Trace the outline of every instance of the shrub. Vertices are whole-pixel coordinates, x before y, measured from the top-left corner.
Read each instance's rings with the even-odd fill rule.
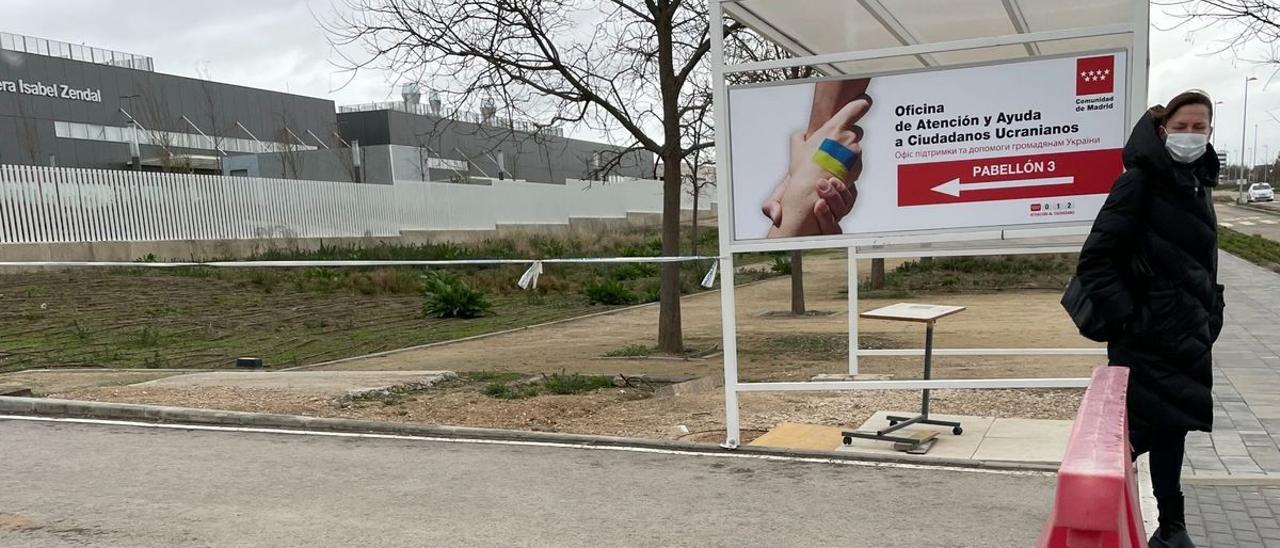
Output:
[[[567,256],[569,253],[569,247],[565,241],[552,237],[536,235],[529,238],[529,244],[540,258],[558,258]]]
[[[504,399],[508,400],[529,398],[539,395],[539,387],[531,384],[513,385],[495,382],[487,385],[481,392],[487,396],[498,399]]]
[[[626,263],[614,269],[612,273],[613,278],[620,281],[633,280],[654,277],[658,275],[658,267],[651,263]]]
[[[428,316],[444,318],[457,318],[468,319],[482,316],[489,312],[491,306],[483,292],[470,288],[455,276],[449,273],[440,271],[431,271],[422,276],[424,289],[424,313]]]
[[[610,305],[626,305],[635,303],[637,299],[636,294],[616,280],[607,280],[589,284],[584,289],[584,293],[591,304]]]
[[[625,257],[656,257],[662,255],[662,239],[659,237],[648,239],[640,243],[627,245],[622,249],[621,255]]]
[[[778,274],[785,275],[790,275],[792,272],[792,265],[789,257],[779,256],[774,256],[771,268],[772,271]]]

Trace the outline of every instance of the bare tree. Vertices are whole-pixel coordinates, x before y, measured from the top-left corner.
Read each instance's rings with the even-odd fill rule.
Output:
[[[218,159],[218,167],[220,172],[222,167],[222,157],[225,153],[224,140],[223,134],[228,133],[230,128],[225,127],[225,122],[222,118],[214,97],[213,84],[209,81],[207,70],[201,76],[205,79],[201,84],[204,99],[205,121],[207,125],[204,129],[208,137],[208,141]]]
[[[1230,52],[1238,59],[1256,63],[1280,64],[1280,7],[1274,1],[1262,0],[1154,0],[1153,4],[1165,8],[1165,12],[1179,21],[1173,27],[1184,29],[1192,35],[1211,28],[1215,28],[1215,35],[1225,37],[1218,40],[1219,47],[1214,53]],[[1224,29],[1230,32],[1221,33]]]
[[[290,128],[294,120],[287,110],[282,110],[279,116],[279,126],[275,132],[275,141],[272,145],[281,164],[283,178],[290,179],[301,179],[304,167],[304,145],[300,142],[298,137],[291,132]]]
[[[336,140],[336,143],[330,150],[335,156],[337,162],[350,182],[359,182],[355,164],[354,151],[350,143],[341,138],[339,128],[336,124],[331,131]]]
[[[525,119],[547,120],[539,128],[578,122],[626,139],[631,149],[652,151],[663,160],[663,254],[669,256],[679,254],[681,163],[692,151],[713,146],[711,141],[691,145],[682,140],[680,119],[703,98],[689,92],[692,75],[705,69],[710,45],[706,0],[666,0],[585,2],[572,0],[345,0],[348,10],[326,24],[338,52],[352,43],[364,46],[366,57],[348,60],[352,68],[375,66],[451,86],[441,91],[473,104],[481,98],[499,98],[507,109]],[[683,350],[680,307],[680,266],[671,262],[663,265],[658,345],[665,353]],[[739,27],[735,23],[724,30],[730,35]]]
[[[176,133],[169,130],[178,126],[178,121],[168,103],[166,91],[163,86],[135,86],[134,95],[141,99],[141,112],[131,113],[137,121],[141,123],[149,144],[159,148],[158,153],[162,171],[169,172],[174,171]]]
[[[701,198],[707,190],[714,187],[716,183],[715,179],[705,176],[703,172],[713,169],[715,165],[715,148],[698,148],[689,154],[683,163],[685,190],[692,198],[691,229],[691,254],[697,256],[699,251],[699,209]],[[682,121],[686,141],[690,143],[706,142],[714,139],[714,125],[710,110],[711,106],[709,81],[700,74],[694,84],[695,92],[706,95],[706,100],[698,101],[699,107],[689,110]]]

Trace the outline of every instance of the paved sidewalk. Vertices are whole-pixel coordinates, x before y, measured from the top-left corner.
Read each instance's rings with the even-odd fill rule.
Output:
[[[1215,421],[1213,434],[1193,433],[1188,439],[1188,455],[1184,476],[1199,477],[1280,475],[1280,447],[1275,436],[1280,435],[1280,331],[1280,276],[1233,256],[1223,253],[1220,260],[1220,280],[1227,288],[1226,325],[1214,351],[1215,362],[1214,377]]]
[[[1183,488],[1187,503],[1188,529],[1192,533],[1198,548],[1259,548],[1280,546],[1280,522],[1276,521],[1280,514],[1280,486],[1222,486],[1188,485]]]
[[[1214,387],[1215,419],[1213,434],[1193,433],[1188,437],[1187,457],[1183,471],[1189,530],[1199,547],[1280,547],[1280,443],[1280,333],[1280,275],[1223,252],[1220,259],[1220,282],[1226,286],[1226,325],[1215,349]]]

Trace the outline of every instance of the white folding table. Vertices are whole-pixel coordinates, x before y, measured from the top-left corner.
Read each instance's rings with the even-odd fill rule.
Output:
[[[923,376],[925,380],[931,379],[933,342],[935,324],[939,319],[965,311],[966,307],[940,305],[901,303],[862,313],[860,318],[921,323],[926,324],[926,335],[923,365]],[[850,445],[854,438],[888,441],[903,445],[913,450],[934,437],[907,437],[893,434],[911,425],[921,424],[952,427],[953,435],[961,435],[963,431],[961,424],[957,422],[934,420],[929,418],[930,389],[923,389],[920,415],[913,417],[887,416],[889,423],[887,428],[876,431],[842,431],[844,445]]]

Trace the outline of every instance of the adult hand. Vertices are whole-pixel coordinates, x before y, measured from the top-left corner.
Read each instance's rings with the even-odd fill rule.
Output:
[[[797,171],[807,172],[800,177],[814,174],[807,166],[812,166],[812,156],[824,138],[833,138],[859,154],[858,162],[850,168],[846,182],[822,172],[825,177],[817,186],[818,198],[814,205],[813,212],[822,234],[842,234],[839,222],[852,211],[858,193],[852,183],[858,178],[862,170],[861,153],[859,144],[862,137],[862,129],[853,124],[862,117],[871,106],[872,99],[864,94],[845,105],[833,116],[811,132],[803,131],[791,135],[789,146],[789,173],[777,186],[762,206],[762,213],[769,218],[775,227],[782,227],[783,208],[781,200]],[[860,88],[866,90],[864,82]]]
[[[792,137],[789,172],[784,182],[773,194],[762,209],[771,219],[778,222],[769,232],[769,237],[782,237],[841,233],[839,221],[851,211],[856,199],[852,184],[860,174],[862,168],[860,143],[861,131],[854,131],[854,125],[870,108],[871,101],[864,96],[847,104],[808,135],[796,135]],[[846,172],[837,178],[813,160],[814,154],[825,140],[830,140],[853,152],[855,159]]]

